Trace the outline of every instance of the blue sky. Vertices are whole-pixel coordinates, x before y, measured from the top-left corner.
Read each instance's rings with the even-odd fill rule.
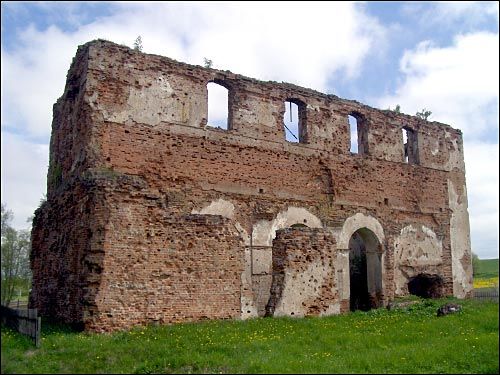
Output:
[[[27,227],[26,219],[33,214],[46,190],[46,179],[53,104],[63,92],[67,71],[78,45],[97,38],[103,38],[132,47],[137,36],[141,35],[145,52],[168,56],[183,62],[202,65],[204,56],[211,59],[214,67],[265,80],[285,81],[385,109],[400,104],[402,112],[413,114],[425,107],[433,112],[429,119],[446,123],[463,130],[472,245],[472,250],[482,258],[498,258],[498,233],[499,11],[498,2],[290,2],[225,3],[205,2],[192,3],[128,2],[7,2],[1,2],[2,115],[1,120],[2,145],[1,174],[2,202],[15,213],[15,228]]]

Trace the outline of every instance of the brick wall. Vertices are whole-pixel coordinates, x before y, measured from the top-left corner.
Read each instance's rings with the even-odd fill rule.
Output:
[[[107,330],[150,321],[166,322],[192,319],[262,315],[270,293],[272,245],[276,230],[308,220],[338,236],[349,236],[373,220],[382,228],[379,237],[383,253],[384,301],[406,292],[405,287],[412,270],[425,268],[426,260],[397,258],[413,244],[434,259],[438,256],[446,293],[464,297],[471,291],[470,243],[461,132],[445,124],[425,121],[413,116],[386,111],[286,83],[264,82],[229,72],[181,63],[165,57],[146,54],[99,39],[79,47],[69,71],[65,91],[54,107],[46,203],[37,211],[33,228],[34,255],[31,263],[35,274],[31,305],[68,321],[87,321],[88,329]],[[214,295],[212,301],[198,290],[199,285],[183,284],[179,293],[161,283],[152,271],[161,273],[162,249],[174,240],[175,253],[188,255],[187,244],[192,243],[199,258],[207,258],[220,243],[226,254],[212,259],[219,267],[198,261],[190,266],[183,256],[170,265],[179,280],[190,280],[186,273],[202,275],[204,267],[215,270],[209,280],[218,280],[219,289],[224,283],[232,292],[241,287],[241,305],[236,312],[233,298]],[[207,83],[215,80],[229,89],[229,131],[207,126]],[[304,143],[286,142],[283,121],[285,100],[304,103],[302,117],[307,137]],[[359,118],[363,152],[350,154],[348,114]],[[415,163],[406,163],[404,158],[403,128],[414,132]],[[223,202],[223,208],[210,210],[205,222],[190,221],[186,218],[216,203]],[[352,221],[359,227],[346,229],[346,222],[360,214],[369,221]],[[139,289],[127,289],[124,281],[141,284]],[[224,216],[221,222],[211,222],[210,215]],[[130,262],[142,265],[130,274]],[[188,293],[190,302],[184,305],[182,293]],[[164,292],[171,296],[168,303],[161,299]],[[197,302],[207,300],[206,312]],[[343,294],[342,306],[348,305]]]
[[[273,316],[292,316],[299,317],[309,315],[326,315],[340,312],[340,303],[336,282],[335,253],[335,240],[332,234],[317,228],[288,228],[277,231],[273,244],[272,282],[270,298],[266,308],[266,315]]]

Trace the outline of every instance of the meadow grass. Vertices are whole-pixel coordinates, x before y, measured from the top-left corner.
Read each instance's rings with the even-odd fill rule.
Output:
[[[478,266],[478,270],[475,274],[473,284],[474,289],[491,288],[498,288],[499,278],[498,259],[483,259],[479,261]]]
[[[479,262],[478,271],[476,275],[474,275],[474,278],[483,279],[493,278],[499,276],[499,259],[480,259]]]
[[[242,321],[233,320],[178,324],[166,326],[137,327],[129,331],[110,334],[91,334],[73,331],[64,325],[42,323],[42,345],[38,350],[23,336],[2,326],[1,363],[2,373],[498,373],[499,348],[498,341],[498,303],[467,300],[442,299],[438,300],[423,300],[405,309],[386,310],[380,309],[319,318],[261,318]],[[462,312],[442,317],[436,317],[436,310],[443,302],[455,301],[463,306]]]

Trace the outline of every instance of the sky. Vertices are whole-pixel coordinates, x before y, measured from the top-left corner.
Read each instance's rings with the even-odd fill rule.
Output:
[[[143,52],[166,56],[185,62],[203,66],[205,57],[213,61],[213,68],[227,70],[257,79],[287,82],[344,98],[358,101],[380,109],[394,108],[399,104],[402,112],[413,115],[424,108],[433,112],[429,119],[450,125],[463,131],[472,249],[481,259],[498,258],[499,188],[498,184],[499,74],[499,2],[254,2],[17,2],[2,1],[1,6],[1,200],[14,214],[13,226],[17,229],[28,228],[28,222],[46,192],[46,184],[53,105],[63,93],[68,69],[79,45],[98,38],[133,47],[137,35],[142,37]]]

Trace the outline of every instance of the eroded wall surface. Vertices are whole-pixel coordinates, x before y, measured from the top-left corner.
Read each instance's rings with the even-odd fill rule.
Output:
[[[341,312],[341,299],[339,295],[338,288],[335,239],[332,234],[321,229],[308,229],[289,228],[279,230],[274,240],[273,251],[272,283],[269,301],[266,307],[266,315],[273,316],[288,316],[301,317],[309,315],[329,315]]]
[[[285,83],[263,82],[229,72],[181,63],[162,56],[145,54],[107,41],[99,40],[80,46],[70,68],[64,93],[54,106],[46,203],[37,211],[33,228],[34,250],[32,265],[34,272],[32,306],[70,321],[84,322],[89,329],[102,330],[155,321],[165,322],[209,318],[262,316],[269,300],[273,275],[273,241],[280,230],[299,224],[328,231],[336,238],[336,269],[331,292],[340,301],[349,301],[348,241],[354,232],[365,227],[375,234],[380,244],[384,304],[396,295],[406,294],[405,283],[413,273],[431,268],[443,277],[446,293],[464,297],[471,291],[470,242],[461,132],[447,125],[389,111],[378,110],[356,102]],[[228,131],[207,125],[207,83],[216,82],[228,88]],[[286,142],[283,121],[286,100],[302,103],[302,143]],[[210,298],[203,294],[193,275],[202,275],[204,266],[213,271],[207,280],[218,280],[214,285],[228,293]],[[360,132],[360,153],[351,153],[348,114],[357,116]],[[402,128],[413,132],[411,145],[404,146]],[[62,272],[70,282],[66,286],[53,275]],[[193,224],[186,217],[208,217]],[[405,160],[405,150],[411,149],[411,160]],[[161,278],[163,268],[169,269],[169,277]],[[181,286],[177,295],[171,285]],[[310,271],[319,275],[319,268]],[[219,217],[215,223],[209,217]]]

